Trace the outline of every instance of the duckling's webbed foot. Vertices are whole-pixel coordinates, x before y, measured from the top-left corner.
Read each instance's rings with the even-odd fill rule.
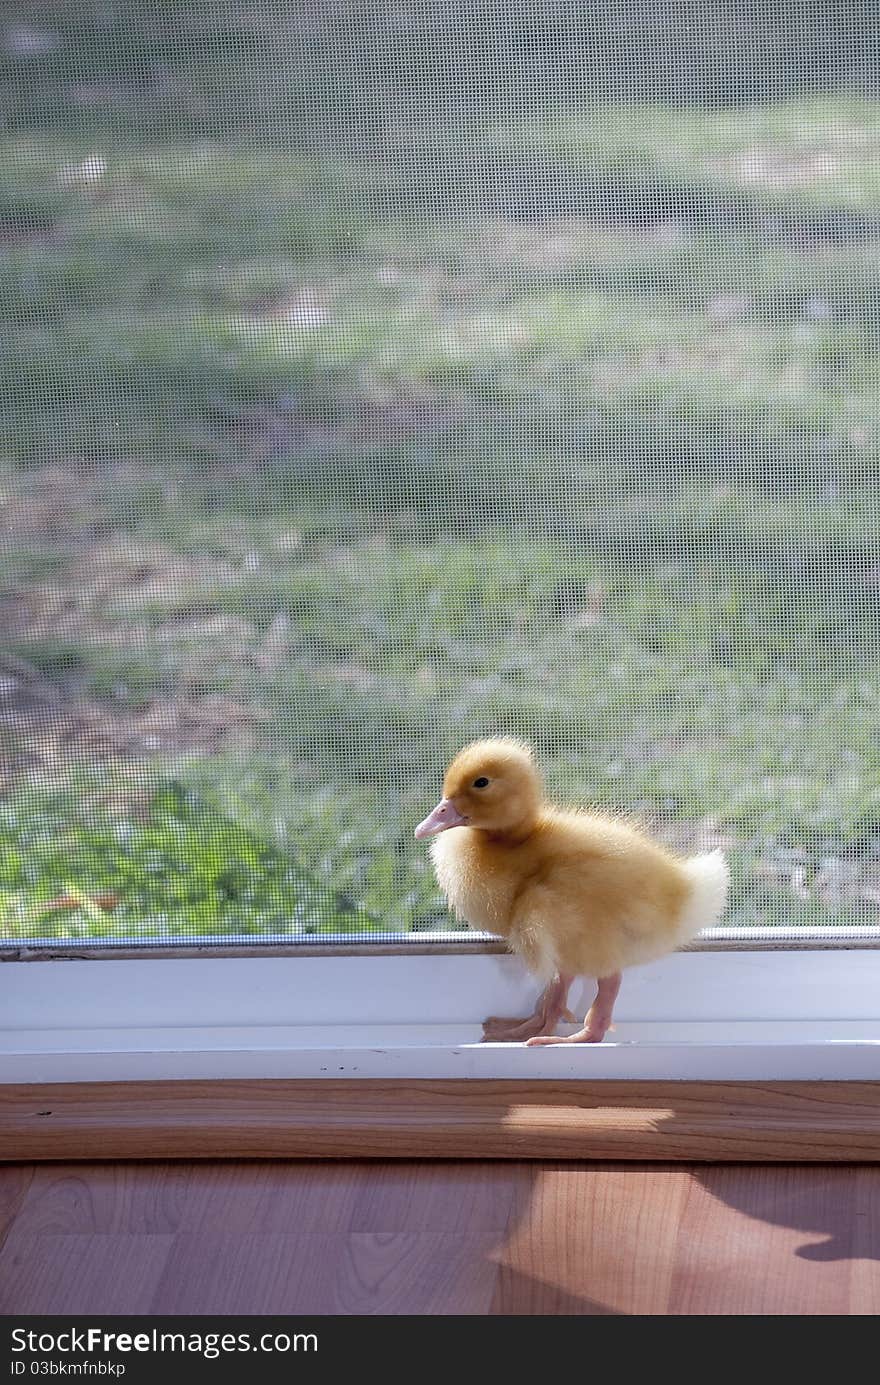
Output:
[[[608,1031],[612,1026],[613,1007],[618,995],[622,979],[621,973],[617,973],[599,980],[596,998],[585,1018],[583,1028],[574,1034],[567,1036],[548,1034],[544,1031],[534,1033],[526,1041],[529,1046],[542,1046],[556,1044],[601,1043]]]
[[[483,1023],[483,1035],[482,1042],[504,1042],[509,1043],[524,1042],[533,1037],[548,1033],[548,1027],[540,1014],[536,1011],[533,1015],[524,1019],[520,1018],[493,1016],[486,1019]],[[556,1025],[550,1025],[549,1030],[553,1029]]]
[[[551,1034],[561,1020],[574,1021],[566,1006],[568,993],[573,977],[557,975],[539,996],[534,1013],[526,1018],[490,1016],[483,1024],[483,1042],[525,1042],[534,1037]]]

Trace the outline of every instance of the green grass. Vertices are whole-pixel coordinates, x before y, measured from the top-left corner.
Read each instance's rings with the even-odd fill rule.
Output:
[[[488,133],[489,148],[556,154],[593,176],[608,168],[618,174],[668,180],[685,188],[707,184],[718,196],[718,208],[723,210],[725,192],[743,191],[774,196],[785,214],[814,207],[841,212],[848,208],[876,212],[880,203],[880,111],[874,101],[847,94],[791,100],[755,107],[715,111],[709,120],[702,109],[684,110],[656,104],[609,105],[584,111],[579,104],[520,122],[506,122]]]
[[[188,932],[197,936],[274,935],[297,938],[337,931],[376,929],[376,922],[340,890],[333,890],[298,866],[291,852],[281,852],[252,832],[217,815],[191,791],[173,780],[157,783],[154,775],[141,773],[135,786],[131,775],[101,776],[88,769],[57,784],[30,784],[0,804],[0,924],[7,941],[72,937],[77,939],[166,938],[188,919]]]
[[[508,730],[535,741],[558,796],[634,810],[677,845],[721,840],[734,858],[733,922],[874,919],[880,893],[878,499],[880,364],[880,108],[870,96],[874,56],[852,73],[852,31],[828,14],[819,26],[773,12],[757,50],[726,7],[676,7],[677,22],[610,6],[597,15],[527,7],[496,25],[487,5],[454,31],[432,23],[432,8],[245,6],[20,3],[0,23],[0,324],[1,628],[7,697],[0,824],[0,931],[10,938],[426,929],[449,922],[411,828],[435,802],[446,757],[467,737]],[[22,55],[15,22],[44,37],[43,51]]]

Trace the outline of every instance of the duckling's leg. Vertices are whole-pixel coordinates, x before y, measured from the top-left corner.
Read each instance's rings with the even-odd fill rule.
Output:
[[[527,1018],[490,1017],[483,1024],[483,1042],[522,1042],[535,1036],[551,1033],[562,1019],[574,1020],[566,1007],[568,992],[574,977],[558,974],[548,985],[539,997],[533,1014]]]
[[[622,974],[618,972],[608,977],[599,979],[596,997],[585,1019],[583,1029],[570,1036],[543,1035],[540,1031],[527,1039],[528,1046],[568,1043],[601,1043],[611,1026],[614,1005],[618,995],[622,980]]]

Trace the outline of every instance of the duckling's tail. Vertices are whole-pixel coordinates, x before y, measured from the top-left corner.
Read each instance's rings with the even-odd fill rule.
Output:
[[[684,871],[691,885],[691,894],[684,907],[679,922],[679,937],[678,946],[682,946],[693,939],[700,930],[714,925],[722,914],[726,904],[730,875],[728,863],[722,851],[716,850],[682,862]]]

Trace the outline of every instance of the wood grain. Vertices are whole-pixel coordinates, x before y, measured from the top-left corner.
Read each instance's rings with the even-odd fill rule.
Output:
[[[154,1314],[455,1314],[488,1313],[498,1271],[488,1256],[496,1239],[491,1233],[451,1234],[435,1232],[233,1236],[220,1232],[178,1235],[150,1307]]]
[[[626,1166],[596,1169],[573,1166],[537,1170],[531,1187],[520,1194],[511,1229],[497,1256],[501,1269],[492,1312],[506,1315],[567,1314],[604,1315],[621,1313],[647,1315],[666,1314],[675,1264],[680,1223],[689,1188],[689,1175],[683,1171]]]
[[[18,1210],[16,1226],[29,1234],[146,1234],[211,1231],[221,1228],[232,1234],[348,1231],[357,1196],[367,1186],[366,1167],[347,1163],[224,1162],[195,1165],[177,1162],[83,1164],[41,1164],[34,1168],[28,1195]]]
[[[34,1176],[34,1170],[27,1166],[0,1167],[0,1248],[4,1243],[8,1233],[21,1209]]]
[[[10,1313],[333,1314],[661,1315],[874,1314],[880,1304],[880,1170],[869,1166],[546,1163],[237,1163],[115,1163],[19,1166],[4,1171],[15,1176],[16,1203],[0,1258],[0,1310]]]
[[[869,1168],[855,1169],[853,1210],[855,1221],[851,1244],[853,1256],[850,1266],[850,1313],[875,1316],[880,1315],[880,1171]]]
[[[445,1161],[397,1162],[370,1165],[370,1176],[364,1180],[353,1210],[351,1230],[357,1232],[418,1231],[473,1232],[505,1232],[511,1217],[517,1196],[531,1186],[531,1167],[527,1164],[452,1163]]]
[[[81,1236],[18,1234],[14,1227],[0,1253],[0,1314],[74,1315],[98,1311],[103,1314],[139,1314],[149,1309],[175,1237],[169,1235]]]
[[[267,1158],[613,1159],[622,1160],[873,1162],[880,1160],[880,1083],[852,1082],[757,1083],[521,1081],[376,1081],[366,1080],[248,1080],[59,1084],[0,1087],[0,1160]]]
[[[837,1171],[818,1168],[739,1168],[706,1171],[691,1179],[681,1221],[678,1250],[669,1303],[670,1313],[688,1315],[722,1312],[737,1315],[837,1315],[851,1313],[851,1258],[855,1222],[854,1207],[855,1179],[834,1177]]]

